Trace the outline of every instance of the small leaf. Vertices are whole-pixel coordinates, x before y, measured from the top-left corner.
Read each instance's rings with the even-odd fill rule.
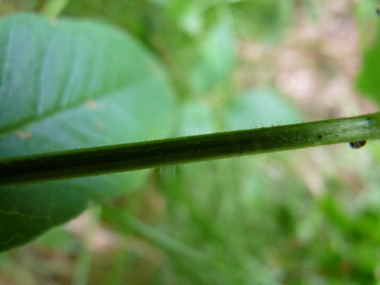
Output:
[[[380,103],[380,87],[379,83],[380,65],[379,66],[380,58],[380,40],[377,36],[377,40],[370,49],[365,52],[363,60],[362,69],[357,78],[357,86],[358,90],[368,95],[372,99],[379,105]]]
[[[276,93],[270,90],[247,90],[232,103],[228,108],[225,115],[225,123],[229,129],[246,129],[253,128],[257,123],[260,126],[264,126],[279,125],[296,123],[300,120],[293,107]]]
[[[191,77],[193,85],[197,90],[206,91],[210,90],[220,83],[227,79],[228,76],[231,72],[235,59],[235,40],[230,26],[227,21],[219,23],[214,27],[206,38],[201,48],[201,52],[200,57],[195,66],[192,73],[192,77]]]
[[[152,56],[129,36],[119,30],[96,22],[62,19],[52,22],[45,18],[30,14],[19,14],[0,20],[0,158],[39,153],[136,141],[168,136],[173,121],[174,98],[163,71]],[[91,203],[98,203],[136,188],[143,180],[145,172],[141,171],[127,174],[117,174],[13,187],[4,187],[0,189],[0,252],[27,242],[53,226],[63,223],[77,215]]]

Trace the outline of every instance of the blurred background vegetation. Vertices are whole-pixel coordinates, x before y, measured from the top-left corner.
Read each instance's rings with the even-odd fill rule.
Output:
[[[258,156],[201,163],[153,170],[146,181],[130,195],[110,201],[115,207],[94,207],[65,226],[52,230],[31,244],[0,255],[0,284],[7,284],[333,284],[372,284],[380,281],[380,152],[379,142],[371,142],[359,150],[350,149],[348,145],[338,145]],[[159,59],[166,70],[178,98],[178,121],[173,136],[276,125],[356,115],[375,111],[380,101],[380,89],[376,80],[380,73],[380,46],[378,38],[379,19],[375,13],[376,1],[316,0],[125,0],[80,0],[72,1],[2,0],[0,4],[0,14],[4,16],[21,11],[34,11],[50,15],[55,13],[53,4],[64,4],[60,16],[100,20],[117,26],[134,36]]]

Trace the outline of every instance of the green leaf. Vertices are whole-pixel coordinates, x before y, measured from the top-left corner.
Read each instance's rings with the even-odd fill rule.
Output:
[[[0,20],[0,158],[38,153],[129,142],[168,136],[173,124],[174,97],[163,72],[156,60],[140,45],[129,36],[117,29],[96,22],[62,19],[52,22],[45,18],[30,14],[20,14]],[[146,172],[139,172],[109,175],[13,187],[4,187],[0,189],[0,252],[25,243],[52,227],[63,223],[77,215],[90,204],[102,202],[107,199],[134,189],[142,182]]]
[[[225,124],[230,129],[246,129],[253,128],[257,124],[262,127],[263,126],[290,124],[298,122],[300,119],[293,107],[275,92],[271,90],[247,90],[236,99],[227,109],[225,115]]]
[[[367,50],[364,54],[362,69],[360,73],[357,78],[357,88],[362,92],[368,95],[372,99],[379,105],[380,103],[380,85],[379,81],[380,67],[380,40],[377,36],[377,40],[370,49]]]
[[[184,136],[202,134],[211,133],[216,131],[215,124],[212,111],[208,105],[203,102],[199,101],[192,100],[185,103],[181,106],[181,113],[179,117],[178,129],[177,136]]]
[[[230,26],[227,21],[218,23],[210,32],[207,36],[201,48],[200,57],[193,69],[191,80],[196,90],[206,91],[210,90],[220,83],[226,80],[231,72],[235,59],[235,40]]]

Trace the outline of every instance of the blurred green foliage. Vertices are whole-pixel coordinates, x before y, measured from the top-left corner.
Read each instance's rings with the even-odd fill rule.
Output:
[[[379,64],[380,60],[380,40],[377,36],[377,40],[369,47],[367,49],[364,56],[362,69],[357,81],[357,85],[359,90],[366,94],[370,96],[372,100],[376,102],[379,106],[380,102],[380,95],[379,80],[380,68]]]
[[[123,284],[129,281],[134,284],[372,284],[380,281],[380,213],[379,168],[380,152],[375,142],[362,151],[353,151],[344,147],[301,151],[228,160],[155,170],[140,191],[112,202],[119,212],[112,208],[103,210],[103,223],[118,233],[117,246],[106,253],[94,253],[88,277],[90,284]],[[237,46],[240,39],[262,43],[264,47],[281,44],[287,29],[300,9],[313,21],[319,17],[324,1],[291,0],[283,1],[254,0],[250,1],[150,0],[123,1],[119,0],[71,0],[61,15],[82,18],[92,18],[112,23],[126,30],[146,45],[164,64],[181,103],[174,135],[189,135],[229,129],[298,122],[301,116],[292,102],[286,101],[280,92],[272,86],[245,89],[237,85],[233,76],[236,67],[239,63]],[[0,274],[20,285],[28,275],[37,284],[46,277],[29,264],[22,263],[22,257],[44,250],[54,252],[63,251],[75,256],[80,243],[60,228],[47,234],[33,245],[0,256]],[[358,85],[361,91],[369,94],[375,102],[379,102],[378,60],[379,40],[372,46],[373,38],[368,33],[368,26],[375,27],[377,18],[367,15],[375,10],[375,2],[360,1],[351,12],[357,21],[364,62]],[[2,1],[7,13],[19,10],[41,10],[45,1]],[[59,269],[50,267],[46,262],[42,264],[58,276]],[[26,269],[16,276],[12,270],[21,266]]]

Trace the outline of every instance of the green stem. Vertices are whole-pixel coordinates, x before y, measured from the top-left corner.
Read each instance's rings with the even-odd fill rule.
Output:
[[[120,233],[131,234],[131,232],[149,240],[151,242],[155,244],[159,247],[167,251],[178,255],[187,259],[199,262],[208,260],[207,256],[200,252],[187,246],[171,237],[164,234],[150,226],[140,221],[133,216],[114,207],[106,205],[103,205],[104,209],[102,218],[113,227]]]
[[[247,130],[234,131],[150,141],[126,144],[83,149],[42,154],[5,159],[0,161],[0,185],[10,185],[39,182],[51,180],[64,179],[127,171],[216,159],[295,149],[340,143],[373,139],[380,139],[380,113],[353,117],[281,126]]]
[[[91,265],[92,253],[91,247],[92,237],[94,236],[96,228],[99,223],[99,219],[102,208],[99,206],[93,206],[88,210],[89,218],[85,226],[84,235],[84,241],[81,245],[80,252],[77,259],[73,276],[72,285],[82,285],[88,284],[88,278]]]

